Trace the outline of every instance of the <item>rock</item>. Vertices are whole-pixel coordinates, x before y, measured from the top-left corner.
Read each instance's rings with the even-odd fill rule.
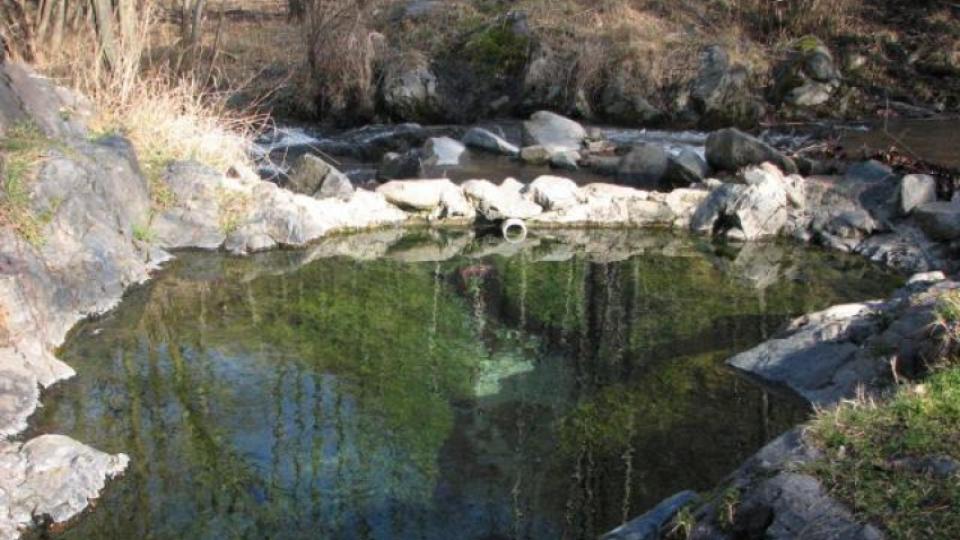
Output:
[[[588,155],[581,160],[581,166],[589,169],[597,174],[605,176],[616,176],[620,166],[621,158],[616,156],[592,155]]]
[[[220,173],[201,164],[193,162],[175,162],[168,167],[161,177],[172,196],[173,201],[164,208],[158,211],[148,225],[154,242],[165,249],[197,248],[204,249],[217,249],[224,243],[226,236],[220,225],[221,205],[222,194],[218,190],[222,177]]]
[[[471,180],[464,183],[461,187],[468,200],[472,201],[480,215],[490,221],[498,221],[511,218],[528,219],[543,213],[542,207],[537,204],[522,197],[521,192],[523,186],[515,181],[507,179],[499,187],[486,180]]]
[[[689,491],[683,491],[672,496],[661,502],[650,511],[609,532],[602,536],[600,540],[659,540],[663,530],[676,515],[685,507],[695,504],[699,498],[696,493]]]
[[[848,182],[856,182],[872,184],[882,182],[890,178],[893,174],[893,170],[888,166],[875,160],[869,160],[856,163],[848,167],[844,175],[844,180]]]
[[[540,111],[533,114],[531,118],[523,123],[523,142],[525,146],[539,145],[550,149],[551,153],[569,150],[580,150],[584,141],[587,137],[586,131],[579,123],[554,113],[546,111]]]
[[[89,100],[80,95],[61,87],[56,86],[51,80],[34,72],[24,64],[9,62],[0,62],[0,135],[15,124],[28,123],[34,125],[47,135],[53,137],[87,137],[86,121],[93,116],[93,110]]]
[[[452,166],[459,165],[462,157],[466,151],[466,147],[458,141],[448,137],[435,137],[427,140],[423,149],[422,156],[424,164],[430,166]]]
[[[679,154],[675,155],[669,155],[668,160],[667,167],[664,178],[668,185],[674,187],[685,187],[703,181],[709,173],[709,166],[698,153],[688,148],[683,148]]]
[[[568,151],[558,152],[550,156],[549,164],[552,168],[569,171],[573,171],[578,170],[579,167],[578,163],[581,158],[581,154],[578,151]]]
[[[948,241],[960,238],[960,206],[951,202],[933,202],[919,206],[913,210],[914,218],[924,232],[933,240]]]
[[[571,180],[554,176],[540,176],[524,188],[524,194],[531,200],[547,211],[557,210],[570,207],[580,203],[583,199],[580,194],[580,190],[576,183]]]
[[[382,101],[387,112],[392,116],[403,120],[419,122],[438,122],[444,119],[443,103],[439,93],[437,77],[430,68],[428,60],[422,54],[416,53],[401,58],[388,66],[385,70],[382,85]]]
[[[497,154],[509,156],[515,156],[519,155],[520,151],[518,147],[508,142],[504,139],[486,129],[478,127],[472,127],[465,135],[463,141],[466,146],[483,150]]]
[[[648,101],[636,84],[630,81],[624,71],[618,71],[604,87],[600,101],[600,112],[605,119],[621,125],[631,125],[648,126],[658,124],[665,119],[664,113]]]
[[[22,444],[0,442],[0,492],[4,495],[0,500],[3,510],[0,520],[0,534],[5,538],[15,538],[19,536],[18,529],[33,525],[35,518],[46,516],[54,523],[63,523],[82,512],[90,502],[98,497],[107,480],[123,472],[129,461],[128,455],[120,454],[111,456],[62,435],[42,435]]]
[[[314,196],[318,198],[335,197],[348,197],[354,192],[354,188],[348,177],[319,157],[311,154],[304,154],[297,159],[288,178],[286,187],[294,192]]]
[[[547,165],[549,162],[553,153],[550,149],[540,145],[524,147],[520,153],[520,159],[525,163],[529,165],[542,166]]]
[[[430,180],[392,181],[377,187],[377,193],[383,195],[387,201],[403,209],[418,212],[426,212],[430,221],[445,219],[454,219],[466,221],[472,221],[475,217],[475,212],[473,207],[466,199],[461,189],[447,179]]]
[[[832,55],[827,47],[816,38],[804,37],[797,42],[784,60],[774,71],[774,82],[771,97],[775,103],[783,103],[796,107],[805,108],[821,106],[828,102],[840,86],[840,77]]]
[[[700,118],[700,124],[705,127],[730,126],[751,127],[757,124],[764,112],[763,103],[753,95],[748,84],[749,73],[744,67],[731,65],[728,54],[723,47],[714,45],[702,50],[699,71],[689,89],[689,98],[694,114]]]
[[[696,211],[691,221],[691,228],[696,231],[708,233],[725,233],[730,229],[737,229],[744,240],[751,240],[779,235],[787,224],[789,216],[788,182],[778,170],[771,166],[748,169],[743,176],[748,185],[726,184],[712,191]]]
[[[861,384],[870,384],[884,375],[889,368],[879,364],[871,354],[860,354],[867,339],[879,331],[879,315],[886,305],[878,302],[837,306],[797,319],[777,336],[750,350],[735,356],[728,361],[731,366],[752,374],[771,384],[785,385],[812,403],[819,405],[828,405],[853,395]]]
[[[422,164],[419,151],[413,150],[401,154],[390,152],[386,153],[382,159],[377,174],[377,180],[407,179],[419,177],[422,173]]]
[[[960,462],[950,456],[944,455],[937,456],[927,456],[920,458],[904,458],[893,461],[887,464],[884,468],[896,471],[906,471],[915,474],[923,474],[941,480],[946,480],[960,475]]]
[[[621,161],[617,173],[618,181],[641,189],[655,189],[660,187],[668,168],[668,155],[661,145],[649,143],[643,143],[635,146]]]
[[[736,171],[743,167],[750,165],[757,165],[767,162],[773,163],[788,174],[797,174],[797,167],[793,161],[772,147],[760,140],[734,128],[729,128],[713,132],[707,137],[706,146],[706,155],[709,165],[715,169],[729,171]]]
[[[901,179],[900,186],[900,212],[904,215],[909,215],[915,208],[937,200],[937,185],[936,181],[932,176],[926,175],[906,175]]]

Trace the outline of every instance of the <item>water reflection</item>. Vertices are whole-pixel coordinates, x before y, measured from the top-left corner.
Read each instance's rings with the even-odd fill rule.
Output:
[[[872,266],[846,257],[769,244],[734,253],[717,253],[714,246],[684,238],[636,233],[558,233],[556,238],[537,237],[511,256],[497,255],[510,247],[470,236],[384,233],[331,239],[308,250],[241,259],[187,253],[152,284],[136,291],[108,318],[82,325],[61,354],[80,374],[51,393],[35,421],[35,432],[59,432],[132,457],[130,472],[112,484],[97,507],[61,536],[68,538],[593,538],[679,489],[710,487],[764,442],[800,419],[805,412],[788,400],[768,395],[723,368],[722,359],[763,339],[789,316],[838,302],[883,295],[895,281]]]

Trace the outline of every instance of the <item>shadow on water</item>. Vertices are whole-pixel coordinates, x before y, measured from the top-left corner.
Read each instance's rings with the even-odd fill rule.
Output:
[[[33,433],[61,432],[108,451],[129,453],[132,462],[125,476],[111,483],[96,507],[59,535],[63,538],[415,538],[420,539],[593,538],[679,489],[708,489],[766,441],[802,419],[807,411],[794,401],[768,393],[724,368],[723,359],[766,338],[789,317],[839,302],[885,295],[899,280],[876,268],[846,256],[769,243],[718,254],[712,245],[683,237],[620,232],[557,233],[557,238],[534,238],[520,248],[471,237],[390,232],[330,239],[308,250],[237,259],[211,254],[185,254],[151,284],[133,292],[113,314],[78,326],[61,354],[80,374],[51,392],[34,421]]]

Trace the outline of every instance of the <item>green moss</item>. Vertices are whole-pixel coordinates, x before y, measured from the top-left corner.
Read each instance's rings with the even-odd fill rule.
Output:
[[[861,519],[882,525],[892,539],[941,538],[960,538],[960,478],[939,478],[898,464],[905,460],[945,456],[960,460],[960,369],[954,368],[933,375],[926,384],[902,389],[887,402],[877,403],[871,401],[843,404],[837,410],[820,412],[810,431],[816,442],[825,452],[825,457],[810,468],[824,483],[832,493],[850,505]]]
[[[504,24],[495,24],[473,34],[467,41],[463,49],[464,57],[487,74],[505,76],[518,72],[526,62],[530,46],[530,41],[529,37],[517,34]]]

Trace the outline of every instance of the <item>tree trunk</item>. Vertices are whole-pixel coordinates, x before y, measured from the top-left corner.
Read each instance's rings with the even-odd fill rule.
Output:
[[[206,0],[195,0],[192,13],[192,22],[189,45],[193,48],[197,48],[200,44],[202,19],[205,6]]]
[[[114,24],[110,0],[91,0],[93,9],[99,45],[104,62],[109,70],[113,70],[118,68],[118,59],[117,42],[114,28]]]
[[[64,26],[66,25],[67,11],[67,0],[57,0],[57,10],[54,16],[50,46],[52,51],[59,51],[62,45]]]

